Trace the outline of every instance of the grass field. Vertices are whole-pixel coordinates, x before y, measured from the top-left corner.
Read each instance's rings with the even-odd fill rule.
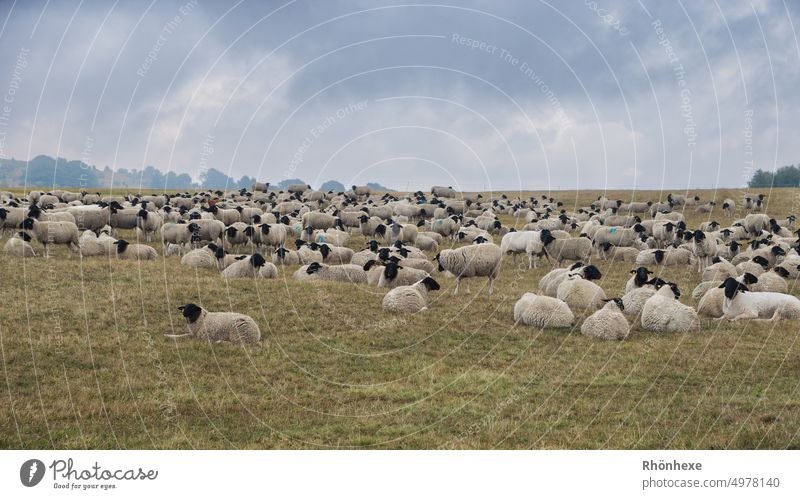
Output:
[[[453,281],[438,277],[442,287],[428,313],[411,316],[386,315],[381,309],[382,289],[335,283],[294,282],[291,267],[277,280],[222,280],[214,270],[181,268],[178,256],[147,262],[68,258],[62,246],[54,259],[0,260],[0,379],[0,448],[442,448],[800,448],[800,330],[798,322],[772,324],[704,322],[702,332],[658,336],[635,329],[625,342],[602,342],[582,337],[579,331],[540,330],[513,324],[512,305],[526,291],[535,291],[539,278],[550,269],[515,268],[507,257],[493,296],[487,297],[485,280],[470,282],[471,294],[451,295]],[[177,305],[195,301],[210,310],[231,310],[251,315],[261,326],[263,341],[252,347],[166,339],[163,334],[184,332]],[[605,276],[601,284],[609,297],[621,296],[631,265],[596,261]],[[782,216],[799,211],[797,190],[779,189],[769,193],[768,214]],[[668,267],[663,276],[680,284],[683,302],[695,306],[689,294],[700,278],[691,267]],[[598,191],[555,193],[568,209],[587,204]],[[741,191],[692,191],[705,199],[741,198]],[[686,211],[689,227],[710,218]],[[636,192],[636,200],[656,199],[658,192]],[[631,192],[607,192],[608,197],[631,200]],[[710,217],[724,224],[731,222],[717,212]],[[352,247],[361,247],[364,238],[356,236]]]

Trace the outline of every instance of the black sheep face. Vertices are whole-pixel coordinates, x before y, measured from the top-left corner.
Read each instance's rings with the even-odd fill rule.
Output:
[[[728,277],[718,288],[724,288],[724,295],[728,300],[732,300],[738,292],[745,292],[749,291],[746,285],[745,285],[734,278]]]
[[[266,261],[262,255],[258,253],[254,253],[250,258],[250,262],[251,264],[254,268],[258,268],[261,267],[265,265]]]
[[[752,273],[746,272],[742,277],[742,282],[746,285],[754,284],[758,282],[758,278],[754,275]]]
[[[582,273],[583,277],[587,280],[597,280],[602,278],[602,274],[597,267],[593,265],[589,265],[582,269]]]
[[[790,273],[785,268],[781,267],[777,267],[773,269],[778,275],[785,279],[786,278],[790,277]]]
[[[767,269],[769,265],[769,262],[763,257],[759,255],[757,256],[752,258],[752,261],[757,264],[761,266],[765,269]]]
[[[119,254],[124,253],[129,245],[130,244],[126,241],[121,239],[116,241],[113,244],[117,245],[117,253]]]
[[[321,265],[317,262],[311,262],[313,263],[309,264],[307,270],[306,268],[306,273],[310,275],[316,273],[321,267]]]
[[[431,277],[425,277],[422,282],[428,291],[435,291],[440,289],[440,285]]]
[[[199,318],[202,312],[202,308],[192,303],[177,307],[182,311],[182,314],[186,321],[191,324],[196,322]]]

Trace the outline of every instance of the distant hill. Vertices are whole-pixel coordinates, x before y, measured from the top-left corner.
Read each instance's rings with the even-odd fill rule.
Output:
[[[154,166],[148,166],[141,170],[121,168],[114,170],[107,166],[101,169],[81,161],[39,155],[29,161],[10,159],[0,159],[0,187],[19,187],[26,186],[48,188],[64,188],[97,189],[113,187],[125,187],[133,190],[140,189],[188,190],[195,189],[233,189],[250,188],[256,179],[246,175],[237,180],[216,169],[211,168],[201,173],[197,182],[188,174],[171,172],[164,173]],[[346,191],[345,185],[335,180],[331,180],[322,184],[321,190]],[[306,183],[302,179],[284,179],[273,186],[274,189],[285,189],[289,184]],[[373,190],[382,191],[391,190],[376,183],[368,183]]]

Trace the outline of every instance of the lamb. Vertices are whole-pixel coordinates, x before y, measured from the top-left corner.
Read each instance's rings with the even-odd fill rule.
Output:
[[[152,213],[144,209],[140,209],[137,214],[137,228],[145,234],[146,241],[148,242],[152,241],[152,236],[154,232],[160,229],[163,224],[163,218],[157,213]]]
[[[675,332],[686,332],[699,329],[700,324],[696,311],[692,308],[677,301],[680,292],[676,293],[677,287],[670,285],[661,285],[654,295],[647,300],[642,308],[641,319],[641,324],[644,330],[658,333]]]
[[[181,259],[180,264],[197,268],[216,268],[217,264],[215,254],[218,248],[215,244],[208,244],[207,246],[189,251]]]
[[[550,231],[545,229],[540,232],[539,241],[531,241],[526,249],[530,256],[531,253],[538,254],[543,250],[547,256],[555,258],[559,264],[564,260],[571,260],[580,261],[589,260],[592,250],[592,241],[585,237],[563,239],[555,238]]]
[[[134,243],[133,245],[122,239],[120,239],[112,243],[117,246],[117,258],[123,260],[153,260],[157,258],[158,254],[155,249],[147,245]]]
[[[514,319],[515,323],[519,323],[540,328],[564,328],[571,327],[575,320],[574,315],[566,303],[559,299],[545,296],[539,296],[533,293],[527,292],[515,303],[514,310]]]
[[[79,252],[79,232],[77,226],[71,222],[44,222],[36,220],[32,218],[27,218],[21,223],[21,228],[33,232],[33,237],[44,246],[44,254],[45,258],[49,258],[49,247],[53,244],[66,244],[70,250],[75,252]],[[67,256],[72,256],[69,252]]]
[[[410,268],[405,268],[394,262],[389,262],[385,267],[379,278],[378,287],[394,288],[400,286],[406,286],[411,285],[429,276],[427,272],[421,270]]]
[[[480,277],[488,277],[489,285],[488,294],[492,294],[494,280],[498,277],[502,262],[502,253],[500,247],[492,243],[486,243],[477,245],[466,246],[456,249],[442,250],[434,259],[439,262],[439,271],[448,271],[456,277],[456,285],[453,294],[457,294],[460,282],[463,278]]]
[[[384,297],[382,303],[383,310],[390,312],[407,313],[415,313],[427,310],[427,300],[429,292],[439,290],[440,286],[432,277],[426,277],[410,286],[400,286],[390,290]]]
[[[243,314],[228,312],[209,312],[197,305],[189,303],[178,308],[185,319],[189,333],[182,335],[164,335],[170,338],[176,338],[186,336],[193,336],[200,339],[217,342],[226,341],[254,344],[260,340],[261,334],[259,327],[253,319]]]
[[[605,340],[622,340],[628,337],[630,333],[630,326],[626,318],[623,314],[624,304],[620,298],[615,298],[607,301],[605,305],[590,316],[586,318],[581,327],[581,334],[585,336],[590,336]]]
[[[37,255],[29,243],[33,238],[25,232],[20,231],[9,239],[3,247],[3,253],[7,256],[26,258],[24,257],[34,257]]]
[[[774,321],[800,319],[800,300],[791,295],[773,292],[750,292],[746,285],[733,278],[729,278],[721,285],[724,290],[725,299],[723,303],[723,318],[730,320],[757,319],[764,319]]]
[[[566,303],[574,311],[578,313],[583,313],[587,311],[594,311],[603,306],[602,302],[606,299],[606,295],[601,287],[590,281],[602,278],[600,271],[595,266],[591,265],[571,272],[567,277],[558,287],[556,297]]]
[[[221,272],[221,276],[227,278],[245,278],[258,277],[261,267],[268,263],[261,254],[256,253],[251,256],[236,261]],[[277,269],[275,269],[275,273],[277,273]]]
[[[339,265],[329,265],[312,262],[311,264],[300,267],[294,274],[293,278],[297,280],[313,280],[332,281],[357,283],[367,283],[367,273],[363,268],[356,265],[349,264]]]

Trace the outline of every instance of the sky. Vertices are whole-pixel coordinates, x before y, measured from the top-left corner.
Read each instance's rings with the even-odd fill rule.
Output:
[[[408,0],[294,1],[22,1],[0,2],[0,158],[30,159],[40,154],[79,160],[100,167],[140,169],[148,165],[197,177],[212,166],[236,178],[246,174],[271,183],[297,176],[315,187],[332,178],[349,185],[376,182],[404,191],[448,184],[461,190],[680,189],[744,186],[752,172],[800,162],[798,4],[784,1],[614,1],[610,0],[413,2]]]

